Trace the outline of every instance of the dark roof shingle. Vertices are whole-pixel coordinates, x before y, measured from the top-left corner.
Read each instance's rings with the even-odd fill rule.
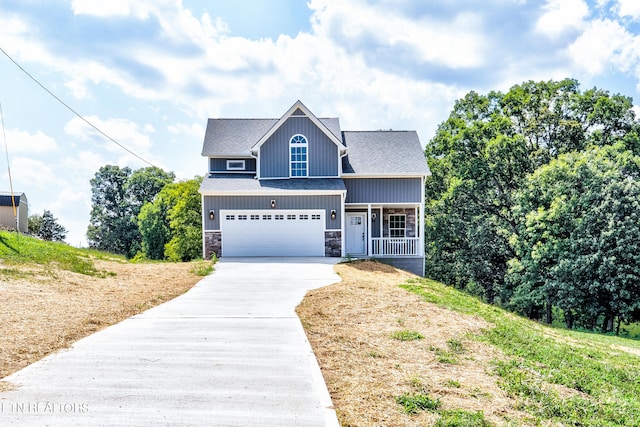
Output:
[[[206,128],[202,152],[202,156],[250,156],[252,147],[277,123],[279,119],[209,119]],[[324,124],[330,132],[340,140],[340,126],[338,118],[319,118],[320,122]]]
[[[343,159],[343,173],[372,176],[379,175],[431,175],[416,131],[343,131],[343,142],[347,148],[347,155]]]

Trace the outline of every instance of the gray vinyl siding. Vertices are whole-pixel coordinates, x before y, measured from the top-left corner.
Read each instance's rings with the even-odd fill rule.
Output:
[[[205,222],[204,226],[205,230],[220,230],[219,213],[222,210],[272,210],[274,214],[278,214],[278,210],[294,210],[325,209],[326,229],[341,229],[341,196],[322,195],[324,196],[205,196],[203,205],[204,211]],[[208,214],[210,210],[214,210],[216,214],[213,221],[209,219]],[[271,209],[270,204],[271,200],[276,200],[276,209]],[[330,215],[332,209],[336,211],[336,219],[332,220]]]
[[[227,172],[227,160],[245,160],[245,172],[256,172],[256,159],[252,158],[241,159],[235,158],[231,159],[221,158],[209,158],[209,172]],[[232,172],[243,172],[241,171],[235,170]]]
[[[338,170],[339,152],[336,144],[332,141],[307,117],[294,117],[289,118],[261,147],[259,157],[261,178],[285,178],[290,176],[289,163],[289,142],[292,136],[298,134],[304,135],[308,142],[308,169],[309,177],[338,177]]]
[[[422,203],[422,178],[345,178],[344,182],[347,189],[347,194],[346,203]]]
[[[381,209],[372,209],[372,214],[375,213],[376,215],[376,219],[371,221],[371,237],[377,238],[380,237],[380,224],[382,220],[382,216]]]

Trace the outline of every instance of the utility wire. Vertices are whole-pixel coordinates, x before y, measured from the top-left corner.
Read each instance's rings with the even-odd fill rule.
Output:
[[[61,104],[91,127],[110,141],[117,145],[121,148],[145,163],[155,168],[156,166],[131,150],[104,132],[91,122],[75,110],[52,92],[26,70],[3,49],[0,46],[0,51],[24,73],[38,85]]]
[[[4,122],[4,117],[1,102],[0,104],[0,118],[2,126],[6,156],[10,188],[12,205],[13,209],[14,217],[16,224],[16,232],[18,232],[19,227],[18,220],[17,211],[13,189],[9,158],[8,150],[8,146],[6,136]]]

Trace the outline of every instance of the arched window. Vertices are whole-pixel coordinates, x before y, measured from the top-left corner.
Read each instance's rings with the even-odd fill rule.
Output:
[[[308,142],[305,136],[296,133],[290,140],[290,177],[308,177]]]

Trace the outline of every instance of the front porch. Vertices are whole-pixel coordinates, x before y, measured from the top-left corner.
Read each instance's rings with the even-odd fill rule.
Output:
[[[418,275],[424,276],[424,258],[423,211],[422,205],[347,205],[345,211],[344,256],[360,258],[372,258]]]
[[[365,206],[347,206],[345,214],[345,255],[350,256],[362,256],[374,258],[389,258],[424,257],[424,240],[422,226],[422,209],[421,205],[388,205],[384,206],[367,205]]]

